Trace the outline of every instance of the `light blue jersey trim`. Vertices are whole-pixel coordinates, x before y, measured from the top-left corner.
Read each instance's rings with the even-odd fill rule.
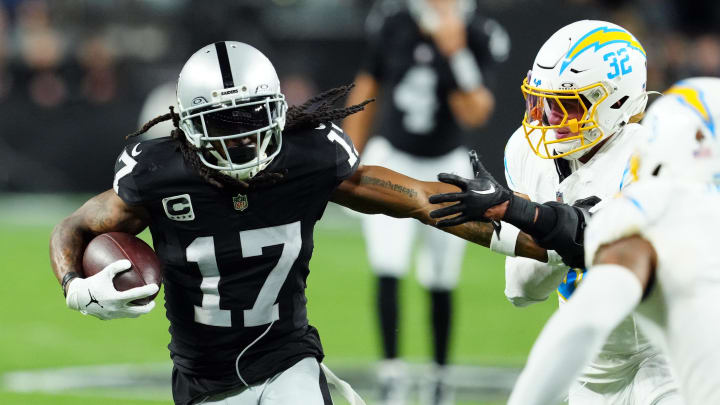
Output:
[[[504,157],[504,166],[507,177],[510,182],[512,187],[514,188],[515,186],[515,184],[509,172],[507,162],[507,157]]]

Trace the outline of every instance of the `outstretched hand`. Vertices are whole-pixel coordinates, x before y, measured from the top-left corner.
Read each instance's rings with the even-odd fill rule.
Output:
[[[430,196],[429,202],[435,204],[457,202],[456,204],[437,209],[430,213],[431,218],[442,218],[454,215],[454,217],[440,220],[436,225],[440,227],[453,226],[472,221],[487,222],[491,220],[486,216],[486,211],[490,208],[510,200],[512,193],[494,179],[477,158],[476,152],[470,151],[470,157],[475,175],[475,179],[467,179],[454,174],[442,173],[438,175],[438,180],[445,183],[452,184],[460,188],[461,192],[438,194]]]

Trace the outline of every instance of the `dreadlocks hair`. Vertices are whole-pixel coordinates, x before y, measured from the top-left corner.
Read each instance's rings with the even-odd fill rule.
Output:
[[[205,181],[219,188],[237,188],[244,190],[273,185],[282,180],[287,173],[286,168],[279,172],[267,172],[263,170],[247,181],[238,180],[206,166],[202,163],[198,155],[201,151],[193,145],[189,144],[179,126],[180,116],[174,112],[174,106],[169,106],[170,112],[152,119],[145,124],[137,131],[127,135],[126,139],[141,135],[157,124],[171,119],[174,127],[170,134],[171,138],[177,142],[184,158],[197,172]],[[347,95],[355,85],[350,84],[331,89],[313,97],[299,106],[291,106],[286,113],[286,124],[282,134],[287,136],[304,130],[318,127],[322,123],[341,119],[363,110],[367,104],[375,100],[369,99],[357,104],[342,108],[334,107],[336,103]]]

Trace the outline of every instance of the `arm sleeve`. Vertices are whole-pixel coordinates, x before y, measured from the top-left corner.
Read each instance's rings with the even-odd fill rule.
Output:
[[[642,288],[636,277],[626,268],[616,265],[603,265],[593,268],[570,300],[551,317],[532,348],[526,367],[521,374],[509,399],[508,405],[541,405],[555,403],[566,393],[572,382],[600,349],[607,337],[622,320],[629,315],[640,301],[642,294]]]
[[[523,307],[546,300],[551,293],[555,291],[567,273],[569,268],[561,263],[559,264],[550,264],[544,263],[531,259],[519,257],[507,257],[505,265],[505,294],[507,298],[514,306]]]

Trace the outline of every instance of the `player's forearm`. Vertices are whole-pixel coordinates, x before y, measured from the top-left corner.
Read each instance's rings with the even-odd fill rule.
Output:
[[[430,217],[429,213],[436,207],[428,202],[429,195],[442,192],[456,191],[454,187],[444,183],[434,182],[422,182],[396,173],[392,176],[377,176],[372,172],[361,176],[360,181],[361,185],[373,190],[378,195],[383,197],[376,200],[380,203],[374,213],[381,213],[400,218],[413,218],[427,225],[436,226],[438,221]],[[440,229],[482,246],[489,247],[493,229],[489,223],[470,222],[457,226]]]
[[[467,92],[458,90],[450,94],[449,99],[449,104],[455,118],[463,127],[470,128],[477,128],[485,125],[491,116],[494,109],[495,102],[492,93],[483,86],[475,90]]]
[[[435,221],[428,216],[429,208],[424,183],[379,166],[360,166],[352,177],[343,181],[333,195],[331,200],[361,213],[372,214],[382,214],[400,218],[415,218],[424,223],[431,224]]]
[[[112,189],[92,198],[76,211],[57,225],[52,232],[50,240],[50,258],[54,273],[60,283],[68,272],[75,272],[82,275],[82,268],[81,263],[84,249],[93,237],[100,234],[115,231],[136,234],[144,229],[148,221],[147,213],[143,208],[127,206]]]
[[[81,264],[83,251],[92,236],[88,231],[81,226],[79,219],[75,214],[61,221],[53,230],[50,239],[50,262],[58,282],[62,282],[63,277],[70,272],[75,272],[82,276],[82,268]]]
[[[424,182],[408,177],[385,168],[374,166],[361,166],[353,176],[341,184],[331,200],[335,202],[357,211],[370,214],[383,214],[400,218],[413,218],[427,225],[436,226],[438,221],[430,217],[430,212],[437,208],[437,204],[429,204],[428,196],[439,193],[456,192],[458,188],[449,184],[438,182]],[[493,233],[493,228],[489,223],[479,222],[468,222],[461,225],[440,229],[472,242],[489,248]],[[529,236],[522,234],[517,239],[515,254],[543,261],[547,260],[546,251],[535,244]]]
[[[586,364],[591,360],[593,353],[601,347],[602,341],[598,334],[590,328],[571,326],[574,320],[570,315],[579,315],[574,312],[568,312],[564,307],[555,313],[546,326],[532,349],[527,364],[517,381],[507,405],[542,405],[559,403],[568,390],[573,381],[577,378]],[[580,319],[585,315],[579,314]]]

